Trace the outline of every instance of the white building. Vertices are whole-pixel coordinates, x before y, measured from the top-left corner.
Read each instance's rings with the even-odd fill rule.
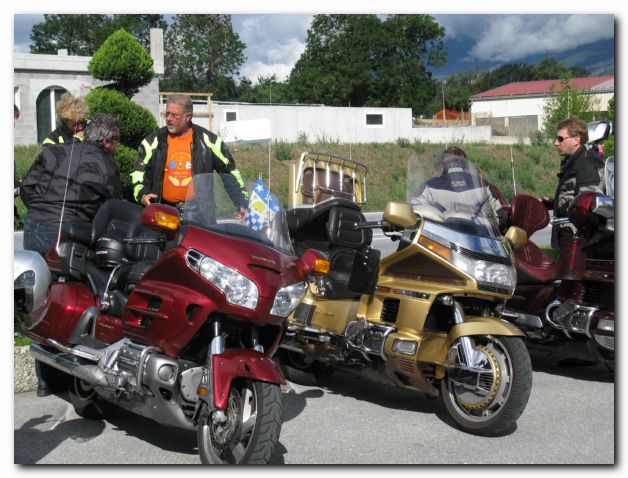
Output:
[[[560,80],[542,80],[544,81],[515,82],[471,96],[471,121],[474,126],[490,125],[492,129],[492,134],[498,136],[529,136],[543,129],[545,103],[553,92],[559,93],[562,88]],[[578,90],[589,93],[595,96],[602,119],[608,112],[608,103],[614,94],[614,75],[571,79],[569,84]]]
[[[13,57],[14,79],[14,100],[20,111],[20,118],[16,121],[14,131],[14,144],[23,145],[40,143],[56,126],[55,104],[66,91],[76,96],[84,96],[92,89],[103,84],[91,76],[87,68],[91,57],[79,56],[69,56],[66,50],[60,50],[57,55],[31,54],[15,53]],[[134,102],[146,108],[157,118],[159,113],[159,80],[155,78],[132,98]],[[163,31],[159,29],[151,29],[151,56],[154,62],[153,69],[158,76],[164,73]]]

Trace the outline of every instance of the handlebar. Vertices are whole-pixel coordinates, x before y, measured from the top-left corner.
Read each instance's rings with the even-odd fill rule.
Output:
[[[381,220],[377,221],[373,221],[359,222],[354,223],[354,226],[355,230],[368,229],[384,228],[391,225],[386,221]]]

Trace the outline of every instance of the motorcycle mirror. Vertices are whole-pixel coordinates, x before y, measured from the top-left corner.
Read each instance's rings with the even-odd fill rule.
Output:
[[[302,255],[297,262],[297,267],[300,274],[304,277],[307,275],[327,275],[330,269],[330,262],[325,254],[320,251],[313,249],[307,249]]]
[[[142,211],[140,222],[143,226],[163,231],[169,239],[176,237],[180,228],[180,216],[178,210],[174,207],[163,204],[151,204]]]
[[[604,140],[608,138],[611,133],[612,128],[610,123],[605,121],[595,121],[587,124],[588,136],[588,144],[592,144],[597,143]]]
[[[415,225],[417,221],[417,219],[411,205],[405,202],[396,202],[392,201],[387,204],[383,214],[383,220],[393,225],[405,228],[409,228]]]
[[[511,243],[514,248],[522,247],[526,244],[528,240],[526,231],[516,226],[511,226],[508,230],[505,235],[505,239]]]

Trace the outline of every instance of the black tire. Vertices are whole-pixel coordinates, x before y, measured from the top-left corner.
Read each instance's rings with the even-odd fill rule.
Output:
[[[333,368],[303,354],[284,349],[280,349],[277,355],[279,364],[287,380],[297,384],[308,386],[317,386],[323,384],[325,380],[331,376],[334,371]]]
[[[39,362],[41,376],[46,385],[52,393],[59,393],[68,390],[72,387],[72,376],[62,371],[42,362]]]
[[[103,419],[112,414],[116,406],[106,401],[96,393],[92,385],[75,377],[69,390],[69,397],[75,411],[79,416],[91,419]]]
[[[532,368],[529,354],[522,339],[515,337],[473,337],[474,349],[484,352],[487,372],[477,375],[482,388],[471,391],[468,386],[457,384],[450,371],[441,382],[441,394],[444,404],[450,415],[462,430],[473,434],[487,436],[501,436],[512,432],[516,427],[516,422],[526,407],[530,394],[532,382]]]
[[[216,423],[206,411],[200,417],[197,429],[198,448],[200,459],[203,464],[269,464],[278,442],[282,424],[283,407],[280,386],[275,384],[248,380],[240,380],[233,383],[231,388],[226,412],[227,418],[224,423]]]

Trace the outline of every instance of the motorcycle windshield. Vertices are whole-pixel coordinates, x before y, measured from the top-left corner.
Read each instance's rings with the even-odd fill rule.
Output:
[[[256,183],[250,182],[246,184],[247,197],[243,194],[239,178],[231,174],[210,173],[193,176],[187,191],[187,195],[184,205],[180,208],[182,224],[195,226],[223,234],[259,242],[289,254],[294,254],[289,235],[285,210],[277,197],[271,193],[260,178]],[[242,213],[243,208],[247,213]]]
[[[412,206],[415,212],[422,220],[438,224],[446,228],[463,234],[498,239],[500,235],[497,212],[501,206],[498,199],[492,195],[489,184],[484,178],[479,168],[460,153],[442,153],[438,155],[427,155],[411,158],[408,163],[408,175],[407,200]]]

